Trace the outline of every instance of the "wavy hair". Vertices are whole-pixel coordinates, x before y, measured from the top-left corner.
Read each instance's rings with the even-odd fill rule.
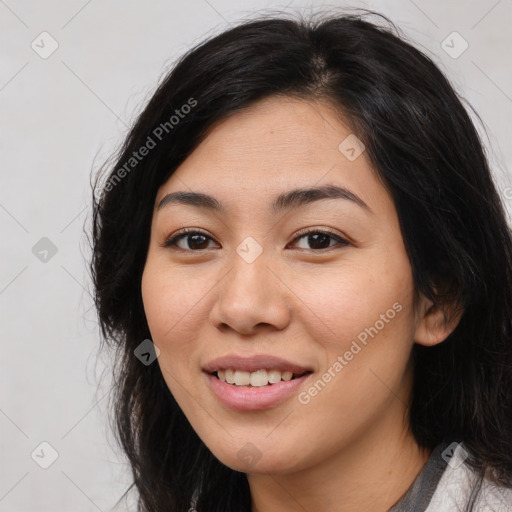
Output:
[[[143,339],[151,338],[142,303],[141,280],[148,249],[153,208],[157,190],[207,135],[216,123],[270,96],[290,96],[307,100],[326,100],[366,146],[366,155],[394,201],[416,288],[440,308],[452,303],[464,311],[458,325],[446,340],[433,347],[413,345],[414,380],[409,409],[409,425],[418,445],[432,449],[444,439],[463,442],[471,457],[465,463],[508,486],[512,484],[512,240],[503,205],[493,182],[483,144],[461,98],[431,58],[413,46],[387,18],[376,13],[301,16],[267,15],[241,23],[195,46],[173,65],[131,128],[119,150],[93,184],[91,272],[102,343],[115,350],[112,396],[113,425],[119,442],[131,465],[134,487],[138,491],[138,512],[187,512],[193,500],[198,512],[250,512],[251,498],[246,475],[221,464],[199,438],[171,394],[156,363],[145,367],[133,354]],[[130,160],[156,133],[162,137],[142,159]],[[170,120],[180,112],[178,123]]]

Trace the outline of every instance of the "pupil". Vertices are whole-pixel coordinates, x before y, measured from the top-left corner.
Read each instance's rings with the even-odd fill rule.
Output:
[[[194,235],[189,235],[189,247],[192,248],[200,248],[198,249],[204,248],[200,246],[207,244],[207,241],[205,235],[196,234]],[[202,239],[202,244],[201,241],[197,242],[197,238]]]
[[[322,233],[316,233],[314,234],[310,234],[308,237],[308,242],[312,248],[324,248],[317,245],[322,245],[322,242],[326,242],[328,248],[329,244],[330,235],[329,235]],[[318,243],[318,240],[320,240],[320,243]]]

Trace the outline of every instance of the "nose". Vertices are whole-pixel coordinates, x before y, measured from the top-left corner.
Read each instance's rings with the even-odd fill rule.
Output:
[[[285,328],[290,321],[290,312],[291,302],[290,293],[278,271],[272,269],[264,252],[255,261],[248,263],[234,250],[231,269],[218,285],[216,301],[210,313],[210,320],[213,325],[220,330],[232,329],[243,335],[250,335],[262,330],[280,330]]]

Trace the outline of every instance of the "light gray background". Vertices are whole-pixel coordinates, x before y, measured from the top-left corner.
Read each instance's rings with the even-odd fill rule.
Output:
[[[107,432],[107,394],[110,373],[99,379],[109,361],[97,360],[98,332],[86,266],[90,253],[82,231],[90,216],[90,175],[117,146],[166,69],[190,46],[263,8],[284,8],[304,11],[327,4],[320,2],[250,0],[239,4],[233,0],[143,1],[0,1],[0,137],[1,161],[0,218],[1,233],[0,302],[2,347],[0,362],[0,512],[83,512],[111,509],[129,483],[127,466]],[[512,203],[510,126],[512,110],[512,76],[510,62],[512,51],[512,0],[390,0],[348,4],[376,9],[387,15],[430,54],[479,113],[489,132],[489,151],[500,192]],[[445,52],[441,43],[456,30],[470,46],[456,60]],[[42,237],[48,237],[59,251],[44,263],[31,250]],[[49,38],[41,42],[45,30],[58,42],[58,49],[45,60],[31,48],[31,43],[49,49]],[[52,455],[47,447],[37,448],[45,440],[58,452],[58,459],[47,469],[43,469],[30,457],[35,448],[38,462]],[[344,2],[331,2],[328,6],[348,5]],[[447,42],[458,50],[460,41]]]

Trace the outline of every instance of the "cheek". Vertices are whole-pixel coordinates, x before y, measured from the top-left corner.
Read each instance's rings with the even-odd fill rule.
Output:
[[[206,314],[201,309],[204,303],[204,298],[211,286],[202,286],[199,280],[192,280],[193,286],[188,286],[191,282],[181,273],[170,269],[168,263],[158,265],[155,260],[148,259],[142,280],[141,287],[145,313],[152,339],[160,351],[157,361],[167,386],[182,410],[191,419],[196,414],[195,407],[200,397],[196,392],[198,373],[198,329],[200,325],[197,315]]]
[[[395,252],[393,258],[387,259],[385,254],[367,254],[356,261],[344,261],[342,265],[327,272],[323,269],[311,272],[297,272],[293,277],[293,291],[302,300],[295,302],[301,309],[300,318],[310,318],[307,323],[312,338],[319,340],[327,346],[333,344],[335,349],[340,349],[363,331],[378,322],[381,331],[385,321],[386,330],[390,331],[395,318],[400,318],[398,323],[402,324],[404,319],[411,320],[410,312],[404,313],[412,299],[413,284],[411,271],[407,258]],[[398,315],[397,308],[402,310]]]
[[[338,403],[339,421],[346,421],[345,411],[362,410],[358,404],[364,404],[370,409],[378,409],[392,389],[400,388],[413,345],[415,328],[415,317],[412,302],[413,283],[411,271],[407,258],[397,258],[395,252],[394,265],[381,259],[373,267],[367,259],[368,265],[359,269],[351,268],[350,277],[329,280],[328,292],[316,294],[315,308],[324,315],[322,324],[329,326],[329,336],[316,338],[324,349],[325,364],[323,371],[327,373],[315,389],[308,393],[310,398],[320,394],[315,406],[328,408],[329,404]],[[311,337],[318,324],[311,323]],[[315,299],[312,289],[309,296]]]
[[[304,396],[304,402],[311,400],[316,403],[313,407],[328,408],[330,404],[338,404],[339,421],[346,422],[345,411],[361,410],[358,404],[364,399],[367,406],[378,408],[389,392],[387,386],[394,390],[400,387],[413,344],[415,328],[415,318],[412,304],[413,282],[411,268],[404,249],[395,247],[388,255],[385,250],[351,262],[350,271],[336,270],[330,275],[320,274],[303,278],[301,295],[308,298],[299,315],[310,320],[305,324],[310,338],[315,340],[322,349],[322,371],[327,373],[315,387]]]
[[[183,272],[175,269],[165,258],[150,253],[142,276],[141,289],[145,314],[152,334],[155,338],[165,343],[168,337],[174,337],[174,332],[189,321],[194,316],[195,306],[208,291],[208,282],[202,286],[199,280],[193,280],[192,284],[183,276]]]
[[[159,348],[161,352],[159,359],[161,365],[185,375],[184,369],[191,363],[190,356],[193,352],[195,345],[194,340],[197,336],[198,322],[198,316],[205,314],[202,310],[205,298],[212,285],[206,282],[202,284],[200,280],[187,281],[183,274],[161,264],[154,260],[148,259],[142,278],[141,288],[145,313],[152,339]]]

